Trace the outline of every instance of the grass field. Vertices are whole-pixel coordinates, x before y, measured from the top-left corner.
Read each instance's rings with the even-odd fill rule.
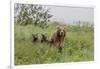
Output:
[[[55,47],[48,47],[50,46],[46,43],[42,43],[38,42],[36,43],[32,43],[32,34],[35,33],[47,33],[47,34],[50,38],[50,35],[54,32],[56,28],[56,24],[52,24],[48,26],[49,27],[45,29],[41,29],[40,27],[32,25],[28,25],[24,26],[18,25],[15,24],[14,33],[14,41],[15,39],[14,44],[15,44],[14,48],[15,50],[14,54],[14,58],[15,62],[14,60],[15,65],[19,65],[40,64],[57,63],[72,62],[89,61],[93,61],[94,59],[94,28],[92,27],[86,27],[86,26],[79,28],[81,27],[75,26],[67,26],[67,31],[65,39],[64,48],[62,53],[58,53],[58,49]]]

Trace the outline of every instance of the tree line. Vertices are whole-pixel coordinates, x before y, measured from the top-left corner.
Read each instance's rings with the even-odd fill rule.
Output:
[[[48,9],[44,8],[44,6],[36,4],[23,4],[15,3],[14,8],[14,20],[15,22],[14,23],[21,25],[25,25],[32,24],[38,26],[40,26],[42,28],[46,27],[48,22],[50,22],[50,18],[54,15],[49,14],[50,10],[51,9]]]

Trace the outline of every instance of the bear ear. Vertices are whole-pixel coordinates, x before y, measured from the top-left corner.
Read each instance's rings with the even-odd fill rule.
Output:
[[[60,29],[60,26],[55,27],[58,29]]]
[[[62,28],[66,31],[67,30],[67,26],[65,26]]]

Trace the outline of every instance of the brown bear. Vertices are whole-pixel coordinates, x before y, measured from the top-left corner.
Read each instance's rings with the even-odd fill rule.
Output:
[[[46,42],[48,42],[47,35],[42,33],[41,36],[42,36],[41,39],[41,43]]]
[[[59,50],[57,51],[62,52],[62,48],[64,47],[64,40],[66,33],[65,27],[60,27],[58,26],[56,30],[52,35],[50,39],[50,46],[52,46],[52,44],[57,46]]]
[[[32,42],[34,42],[38,41],[38,33],[36,34],[32,34]]]

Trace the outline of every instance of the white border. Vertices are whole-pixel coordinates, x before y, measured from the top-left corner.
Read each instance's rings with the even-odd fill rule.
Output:
[[[29,69],[34,68],[38,69],[42,68],[45,69],[43,68],[47,69],[49,66],[49,69],[53,68],[54,67],[59,65],[64,67],[67,66],[67,68],[75,68],[73,67],[81,68],[77,66],[81,65],[79,66],[85,66],[83,65],[87,66],[94,65],[95,61],[83,62],[77,62],[65,63],[61,63],[47,64],[39,64],[27,65],[23,65],[15,66],[14,63],[14,3],[20,3],[31,4],[35,4],[48,5],[62,6],[76,7],[82,7],[95,8],[95,6],[86,4],[87,5],[77,4],[68,4],[60,2],[56,3],[57,2],[48,2],[42,1],[42,2],[38,0],[35,0],[31,1],[33,0],[29,1],[25,0],[27,1],[15,0],[13,1],[11,1],[11,16],[10,14],[11,18],[11,30],[10,28],[11,32],[11,53],[10,51],[11,55],[11,61],[10,59],[11,63],[11,68],[14,69],[21,69],[19,68],[23,69],[27,69],[28,68]]]
[[[88,8],[95,8],[95,6],[90,4],[75,4],[65,3],[60,1],[60,2],[56,0],[54,2],[49,0],[50,1],[44,0],[46,1],[34,0],[15,0],[11,2],[14,3],[18,3],[31,4],[35,4],[48,5],[60,6],[64,6],[75,7],[80,7],[85,8],[83,7]],[[56,1],[57,1],[57,2],[56,3]]]
[[[14,68],[15,64],[14,66],[14,2],[12,1],[10,1],[10,18],[11,16],[10,20],[11,24],[10,27],[11,25],[10,29],[11,35],[10,34],[11,39],[10,44],[11,44],[10,49],[11,47],[10,54],[10,58],[11,56],[10,63],[10,67],[13,68]]]

